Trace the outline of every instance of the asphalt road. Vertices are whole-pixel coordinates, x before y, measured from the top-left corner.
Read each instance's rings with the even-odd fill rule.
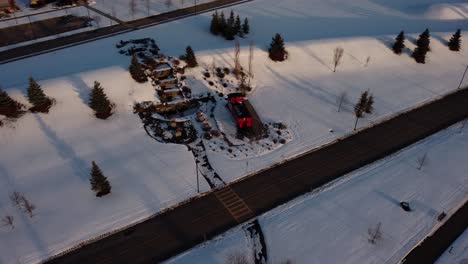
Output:
[[[238,224],[327,183],[343,175],[395,152],[455,123],[468,117],[468,89],[463,89],[434,102],[408,112],[302,156],[229,185],[213,193],[192,200],[182,205],[126,230],[114,234],[49,261],[50,264],[93,263],[98,264],[111,263],[115,264],[124,263],[155,263],[181,252]],[[218,197],[224,193],[226,188],[230,188],[242,202],[252,213],[232,216],[232,208],[224,208],[225,201],[220,201]],[[438,246],[447,248],[452,242],[437,240]],[[413,263],[427,263],[422,261]]]
[[[15,48],[0,52],[0,64],[4,64],[10,62],[30,57],[57,50],[112,36],[164,23],[217,9],[251,1],[253,0],[217,0],[211,2],[172,11],[165,13],[115,25],[101,28],[72,35],[49,40]]]

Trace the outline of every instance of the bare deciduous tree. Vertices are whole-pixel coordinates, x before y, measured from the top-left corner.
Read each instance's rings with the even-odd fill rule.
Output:
[[[240,58],[240,46],[239,41],[236,40],[235,42],[234,57],[234,75],[235,73],[236,77],[240,77],[239,76],[241,72]]]
[[[249,57],[248,74],[249,77],[248,81],[248,85],[250,88],[251,84],[251,79],[254,78],[253,67],[254,47],[253,41],[251,41],[249,47]]]
[[[37,207],[28,200],[28,199],[23,196],[22,195],[22,199],[21,203],[22,207],[24,213],[27,213],[31,219],[34,215],[33,213],[36,208]]]
[[[14,192],[10,195],[10,199],[14,205],[20,209],[21,209],[21,205],[22,197],[21,193],[20,193],[16,191]]]
[[[418,170],[421,170],[425,163],[426,163],[427,159],[427,153],[428,152],[424,153],[424,155],[419,158],[418,159]]]
[[[136,0],[130,0],[129,3],[129,9],[131,16],[132,14],[132,18],[133,20],[136,12],[136,9],[137,5]]]
[[[343,105],[344,104],[348,103],[347,93],[344,91],[342,91],[339,95],[337,99],[338,109],[337,111],[340,112]]]
[[[235,251],[237,252],[232,252],[227,255],[225,264],[250,264],[250,262],[247,257],[246,255],[241,252]]]
[[[338,47],[334,49],[333,61],[334,65],[334,72],[336,72],[336,69],[339,64],[340,64],[344,53],[344,49],[340,47]]]
[[[368,242],[372,244],[376,244],[376,242],[382,238],[381,227],[381,222],[379,222],[376,227],[377,228],[369,228],[368,231],[369,239],[368,237]]]
[[[7,216],[2,217],[0,220],[2,224],[2,226],[8,226],[12,228],[10,229],[14,229],[14,220],[13,216],[9,215],[5,215]]]

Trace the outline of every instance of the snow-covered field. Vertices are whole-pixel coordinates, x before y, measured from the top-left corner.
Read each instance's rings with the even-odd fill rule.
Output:
[[[461,130],[462,124],[457,124],[392,156],[347,175],[320,191],[305,195],[258,217],[265,236],[269,263],[281,263],[288,259],[295,263],[385,263],[392,264],[397,263],[434,228],[440,225],[436,218],[442,211],[451,215],[456,207],[465,202],[468,196],[468,180],[466,173],[468,166],[465,161],[468,154],[468,126]],[[227,255],[238,252],[252,258],[248,249],[248,239],[243,240],[238,237],[246,236],[241,228],[237,227],[211,241],[205,243],[166,262],[171,264],[194,263],[225,263]],[[457,263],[466,257],[466,235],[454,244],[453,254],[445,254],[439,262],[443,263]],[[369,237],[368,229],[375,229],[381,222],[381,239],[377,239],[375,245],[368,242]],[[399,201],[407,201],[414,211],[407,213],[399,207]],[[418,160],[426,153],[428,158],[420,170]]]
[[[11,214],[15,217],[15,230],[0,229],[0,245],[15,245],[14,251],[6,246],[0,247],[0,263],[33,263],[82,241],[134,222],[196,194],[195,162],[184,146],[161,144],[147,136],[138,117],[132,113],[132,102],[155,99],[154,88],[149,84],[137,85],[126,71],[130,58],[118,54],[114,45],[120,40],[148,37],[155,38],[164,55],[181,55],[188,44],[194,48],[201,66],[187,75],[199,80],[191,83],[194,92],[210,90],[201,79],[202,68],[209,66],[214,59],[217,66],[233,67],[233,43],[211,35],[208,30],[211,13],[189,18],[11,63],[0,65],[0,85],[15,98],[24,102],[28,75],[38,79],[46,94],[56,99],[57,103],[48,114],[27,114],[15,122],[0,128],[0,216]],[[362,91],[369,90],[376,96],[375,113],[358,122],[361,127],[438,96],[456,88],[468,59],[466,44],[460,53],[450,52],[444,43],[457,28],[468,29],[467,19],[427,19],[424,11],[437,4],[456,4],[450,0],[402,1],[358,0],[354,1],[284,0],[257,0],[231,9],[250,20],[252,33],[240,41],[242,46],[241,63],[247,67],[248,46],[251,41],[256,45],[254,65],[256,87],[249,97],[264,122],[284,121],[292,134],[292,140],[276,150],[254,158],[234,159],[207,149],[210,162],[223,180],[227,182],[333,140],[351,132],[354,121],[352,106]],[[428,64],[419,66],[408,56],[409,50],[400,56],[394,55],[388,47],[400,29],[409,34],[408,46],[413,50],[416,37],[427,27],[433,32]],[[85,103],[94,80],[100,81],[110,99],[117,104],[116,114],[107,121],[96,120]],[[94,198],[88,182],[88,172],[92,160],[96,160],[110,180],[113,194],[101,199]],[[287,62],[273,63],[268,60],[266,50],[271,38],[277,31],[283,35],[290,56]],[[37,206],[36,216],[30,220],[12,206],[8,196],[14,191],[20,191]],[[333,49],[338,46],[344,47],[345,56],[336,73],[331,71]],[[337,112],[336,99],[343,90],[348,94],[349,102],[341,112]],[[389,241],[387,252],[397,251],[395,243],[409,239],[402,234]],[[347,231],[356,235],[360,228],[367,231],[367,222]],[[386,186],[387,181],[375,179],[371,182],[377,186]],[[385,190],[405,190],[390,184]],[[382,218],[384,231],[392,225]],[[296,257],[291,250],[284,257]],[[438,200],[437,191],[433,198],[441,203],[448,200]],[[201,191],[208,191],[208,186],[204,183]],[[230,122],[226,114],[221,122]],[[419,3],[427,3],[417,8],[412,7]],[[457,168],[457,163],[451,163],[451,167]],[[410,195],[407,199],[419,199]],[[445,209],[450,211],[451,203]]]

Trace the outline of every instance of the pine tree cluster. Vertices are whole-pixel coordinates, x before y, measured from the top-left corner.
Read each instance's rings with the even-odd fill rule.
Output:
[[[133,54],[131,61],[131,63],[129,67],[129,71],[132,77],[135,81],[139,83],[143,83],[147,82],[148,79],[144,71],[138,61],[137,57],[134,55]]]
[[[280,34],[277,33],[273,39],[270,45],[269,52],[269,56],[271,60],[276,61],[284,61],[287,57],[287,52],[285,48],[284,41]]]
[[[101,119],[105,119],[112,115],[112,111],[113,105],[108,99],[104,91],[99,82],[95,81],[93,89],[91,91],[89,98],[89,104],[88,102],[89,107],[93,109],[95,111],[95,115],[96,117]]]
[[[91,185],[91,189],[95,192],[97,197],[101,197],[111,193],[111,186],[109,182],[105,176],[103,174],[101,170],[98,166],[93,160],[92,162],[91,175],[90,181]]]
[[[448,46],[451,51],[460,51],[461,45],[461,31],[462,30],[458,29],[451,38],[448,43]]]
[[[45,95],[40,85],[31,77],[29,79],[29,86],[27,90],[27,95],[28,101],[34,106],[31,109],[32,112],[48,112],[49,109],[52,104],[52,99],[51,99]]]
[[[397,37],[396,36],[395,42],[392,48],[395,54],[396,54],[400,55],[405,47],[404,41],[405,43],[405,38],[404,31],[401,31]]]
[[[412,56],[416,61],[418,63],[425,64],[427,51],[430,51],[430,34],[428,29],[426,29],[419,37],[416,44],[417,46],[414,51],[412,55]]]
[[[239,15],[235,16],[234,12],[232,10],[229,17],[230,18],[226,18],[222,11],[219,15],[217,11],[212,15],[212,18],[210,28],[211,33],[215,35],[221,35],[227,40],[234,40],[236,35],[243,37],[250,32],[250,26],[247,18],[244,19],[243,24]]]
[[[184,55],[180,56],[180,59],[184,60],[187,63],[187,67],[193,68],[198,66],[198,63],[194,52],[190,45],[186,47],[186,52]]]

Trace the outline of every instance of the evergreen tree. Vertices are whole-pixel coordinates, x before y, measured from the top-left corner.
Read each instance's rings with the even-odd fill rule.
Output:
[[[29,86],[27,90],[27,94],[28,100],[33,106],[43,106],[49,103],[50,99],[45,95],[42,89],[38,83],[31,77],[29,77]]]
[[[426,49],[428,50],[426,51],[430,51],[430,36],[429,29],[426,29],[419,37],[419,38],[416,43],[418,47],[422,47]]]
[[[147,77],[141,66],[138,62],[136,55],[133,55],[131,61],[131,63],[129,67],[129,71],[132,77],[136,82],[141,83],[147,82]]]
[[[363,117],[365,113],[369,114],[373,112],[373,108],[374,100],[372,95],[371,95],[366,91],[362,93],[358,102],[354,107],[354,111],[356,119],[355,123],[354,130],[356,129],[359,118]]]
[[[448,45],[450,50],[453,51],[459,51],[461,47],[461,31],[459,28],[454,34],[449,41]]]
[[[219,27],[219,31],[224,37],[225,33],[227,26],[227,22],[225,16],[223,12],[221,12],[221,15],[219,17],[219,22],[218,20]]]
[[[242,26],[242,30],[244,34],[249,34],[250,30],[250,28],[249,23],[247,17],[246,19],[245,17],[244,22]]]
[[[274,61],[283,61],[286,59],[287,53],[285,49],[284,42],[283,38],[277,33],[273,39],[270,45],[269,52],[269,57]]]
[[[393,49],[394,53],[400,55],[405,47],[404,40],[405,42],[405,38],[404,31],[401,31],[397,37],[392,49]]]
[[[427,52],[430,50],[430,36],[429,31],[427,28],[420,36],[418,40],[417,41],[417,46],[414,51],[412,55],[416,62],[424,64],[425,62]]]
[[[224,36],[226,40],[234,40],[235,38],[235,31],[233,25],[234,24],[228,23],[227,24],[224,32]]]
[[[216,10],[212,17],[210,28],[211,33],[215,35],[218,35],[220,32],[220,27],[219,22],[220,18],[217,12]]]
[[[233,28],[234,28],[235,20],[235,16],[233,11],[231,9],[230,15],[227,21],[227,24],[231,26]]]
[[[373,96],[371,93],[368,97],[364,107],[364,112],[368,114],[371,114],[372,113],[374,109],[373,107],[374,101]]]
[[[4,115],[8,117],[18,117],[24,112],[22,111],[21,111],[24,106],[10,97],[7,93],[0,88],[0,114]]]
[[[96,197],[101,197],[111,193],[111,186],[109,182],[105,176],[103,174],[101,170],[98,166],[94,161],[92,161],[91,176],[90,181],[91,185],[91,189],[96,192]]]
[[[198,66],[197,60],[195,54],[193,50],[190,46],[187,46],[186,50],[186,54],[183,57],[186,62],[188,67],[192,68]]]
[[[236,34],[236,35],[240,33],[242,28],[241,27],[241,21],[239,15],[237,15],[234,25],[234,34]]]
[[[16,104],[16,100],[15,102],[5,91],[0,88],[0,108],[14,108]]]
[[[104,91],[99,82],[95,81],[93,89],[91,91],[89,98],[89,105],[95,112],[96,117],[103,119],[105,119],[111,115],[112,108],[112,104],[111,103],[108,99]]]

